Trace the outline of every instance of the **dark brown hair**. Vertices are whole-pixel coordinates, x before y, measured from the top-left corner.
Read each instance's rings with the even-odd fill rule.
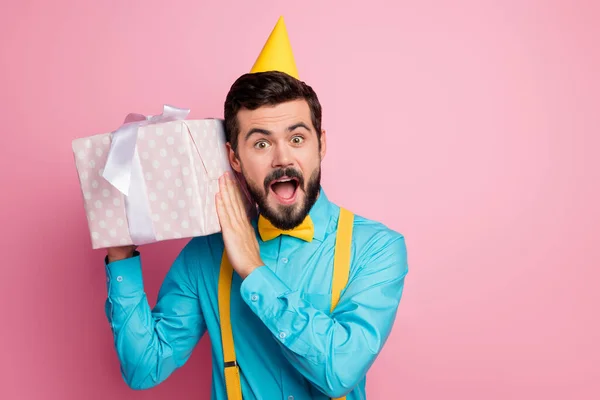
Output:
[[[226,135],[226,140],[230,143],[233,150],[237,152],[239,129],[237,114],[240,109],[254,110],[264,105],[276,105],[284,102],[302,99],[307,101],[311,113],[312,123],[320,143],[322,110],[321,105],[315,92],[309,85],[285,73],[276,71],[250,73],[242,75],[232,84],[224,105],[224,115]]]

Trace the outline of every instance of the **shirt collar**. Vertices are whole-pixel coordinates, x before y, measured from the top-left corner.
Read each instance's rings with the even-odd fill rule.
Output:
[[[322,187],[321,186],[318,198],[312,207],[309,213],[314,225],[314,238],[320,241],[323,241],[328,228],[333,209],[332,204],[329,200]]]

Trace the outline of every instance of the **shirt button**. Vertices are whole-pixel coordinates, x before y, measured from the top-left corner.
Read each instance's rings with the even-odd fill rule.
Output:
[[[287,335],[286,334],[285,332],[280,332],[279,337],[281,339],[285,339]]]
[[[122,276],[117,276],[116,280],[119,282],[121,282],[123,280]]]
[[[288,259],[287,258],[283,258],[280,260],[284,263],[288,263]]]
[[[258,299],[258,295],[254,294],[251,296],[251,300],[254,302],[256,302]]]
[[[288,400],[294,400],[294,396],[290,395],[288,396]]]

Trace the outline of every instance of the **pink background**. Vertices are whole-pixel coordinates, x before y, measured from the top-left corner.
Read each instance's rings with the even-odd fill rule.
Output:
[[[599,257],[600,189],[599,133],[600,9],[595,1],[403,1],[321,2],[127,1],[33,1],[5,2],[0,13],[2,135],[0,217],[2,321],[0,325],[0,400],[146,399],[208,399],[210,379],[209,341],[205,337],[187,365],[159,387],[145,392],[130,391],[121,380],[104,311],[105,285],[101,251],[91,251],[70,140],[116,128],[128,112],[159,113],[164,102],[192,109],[191,117],[220,117],[225,94],[236,76],[248,71],[280,13],[285,16],[301,76],[316,89],[324,105],[330,152],[324,162],[324,186],[333,200],[406,234],[411,269],[394,333],[369,375],[369,399],[600,399]],[[145,246],[145,283],[152,303],[168,267],[185,240]]]

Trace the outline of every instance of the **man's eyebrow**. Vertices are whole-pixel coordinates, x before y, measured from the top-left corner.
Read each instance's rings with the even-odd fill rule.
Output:
[[[307,130],[308,131],[310,131],[310,129],[305,123],[301,122],[300,122],[298,123],[297,123],[288,127],[288,131],[293,131],[298,128],[303,128]]]
[[[266,129],[258,128],[252,128],[251,130],[247,132],[245,136],[245,140],[247,140],[254,134],[261,134],[267,136],[271,135],[273,133],[272,132]],[[298,128],[303,128],[307,130],[308,131],[310,131],[310,129],[305,123],[301,122],[288,126],[287,131],[291,132]]]
[[[272,134],[271,131],[264,129],[258,128],[254,128],[252,129],[246,133],[245,138],[245,140],[248,140],[249,137],[254,134],[262,134],[268,136]]]

